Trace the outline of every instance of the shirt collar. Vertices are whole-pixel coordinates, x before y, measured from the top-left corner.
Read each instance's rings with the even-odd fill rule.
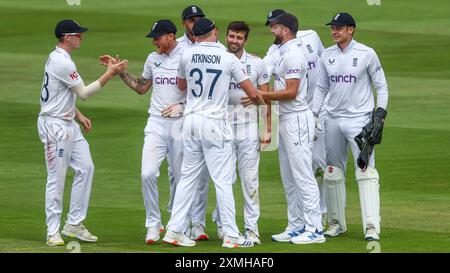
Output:
[[[296,35],[297,43],[299,46],[302,45],[302,40],[300,35],[300,31],[298,31]]]
[[[343,53],[346,53],[352,49],[356,43],[356,41],[352,39],[350,43],[343,49],[345,50],[341,50],[339,46],[338,45],[338,49]]]
[[[293,46],[297,46],[298,42],[298,40],[296,39],[292,39],[290,40],[284,44],[279,47],[280,53],[280,55],[284,55],[289,49],[289,48]]]
[[[216,42],[201,42],[199,43],[198,44],[198,45],[203,46],[210,46],[219,47],[220,49],[220,45]]]
[[[241,63],[246,63],[247,61],[247,53],[245,49],[243,49],[243,51],[242,55],[240,59]]]
[[[173,57],[172,56],[177,54],[180,48],[180,43],[177,42],[175,46],[169,54],[162,54],[160,55],[165,55],[169,57]]]
[[[58,46],[56,46],[55,49],[58,53],[59,52],[68,57],[71,58],[69,53],[65,50],[62,48]]]
[[[192,42],[189,38],[187,34],[185,32],[184,36],[184,40],[190,45],[196,44],[194,43],[196,42]]]

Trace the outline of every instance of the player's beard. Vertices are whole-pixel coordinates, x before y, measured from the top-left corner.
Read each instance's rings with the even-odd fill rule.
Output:
[[[229,52],[234,54],[242,50],[243,48],[244,47],[234,46],[235,47],[228,45],[228,50]]]
[[[185,34],[186,32],[187,37],[190,38],[194,39],[194,34],[192,30],[186,29]]]
[[[276,45],[280,45],[282,41],[282,39],[278,34],[277,36],[276,34],[275,39],[273,43]]]

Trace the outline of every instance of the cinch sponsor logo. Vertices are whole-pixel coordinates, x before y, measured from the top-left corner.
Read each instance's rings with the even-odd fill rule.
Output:
[[[311,61],[309,61],[308,64],[308,70],[314,69],[316,67],[315,62]]]
[[[278,74],[274,74],[274,77],[276,81],[280,81],[281,80]]]
[[[231,82],[229,85],[229,89],[232,90],[242,90],[242,89],[239,83],[237,83]]]
[[[301,73],[301,70],[299,69],[290,69],[286,70],[286,75],[292,74],[295,73]]]
[[[332,82],[339,83],[343,82],[344,83],[356,83],[356,76],[350,74],[348,75],[334,75],[330,76],[331,83]]]
[[[177,79],[174,77],[169,78],[167,77],[156,77],[155,79],[155,83],[158,84],[165,85],[163,84],[170,85],[177,85]]]

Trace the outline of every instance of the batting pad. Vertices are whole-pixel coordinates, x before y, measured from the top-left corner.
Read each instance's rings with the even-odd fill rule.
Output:
[[[343,170],[337,167],[331,166],[327,166],[324,176],[323,181],[326,193],[327,202],[327,206],[328,220],[330,224],[332,220],[336,220],[340,224],[342,232],[345,232],[347,229],[345,217],[346,192],[345,185],[345,178]]]
[[[363,225],[362,224],[363,231],[365,234],[367,225],[373,225],[378,235],[380,233],[380,224],[381,220],[380,213],[379,183],[379,176],[377,171],[375,168],[368,166],[366,170],[362,171],[361,169],[357,168],[355,175],[358,184],[360,200]]]

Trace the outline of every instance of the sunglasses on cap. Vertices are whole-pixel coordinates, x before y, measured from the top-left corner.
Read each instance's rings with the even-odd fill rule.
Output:
[[[69,36],[75,36],[79,38],[80,40],[82,36],[82,34],[80,33],[61,33],[66,36],[66,35]]]

